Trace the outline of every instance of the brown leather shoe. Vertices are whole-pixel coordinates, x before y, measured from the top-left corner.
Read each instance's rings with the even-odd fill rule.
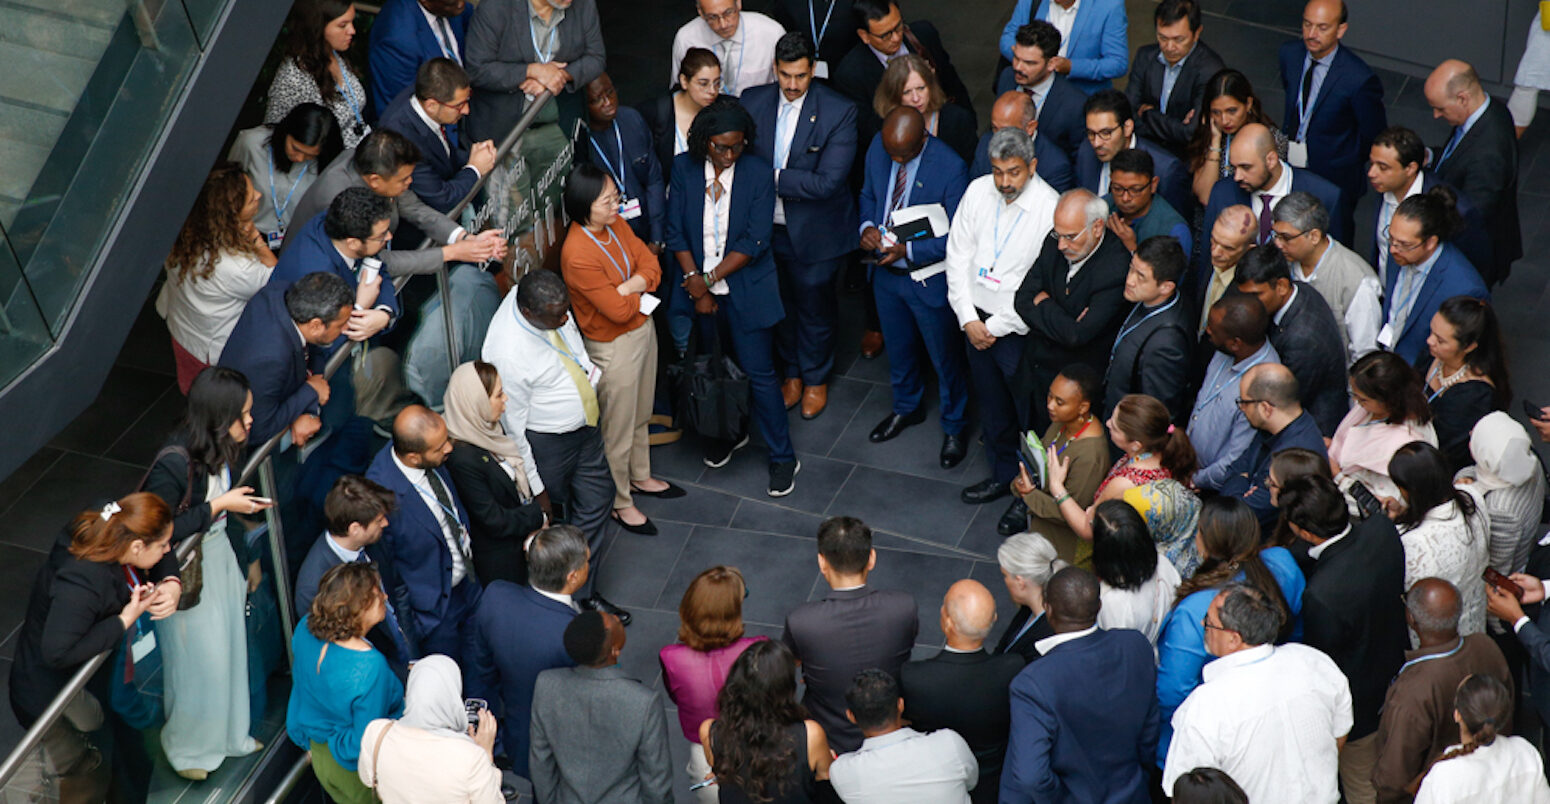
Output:
[[[801,412],[802,418],[808,420],[814,419],[823,412],[827,404],[827,385],[807,386],[802,399]]]
[[[802,381],[797,378],[792,378],[784,381],[782,385],[782,396],[786,409],[789,410],[797,405],[802,398],[804,387]]]
[[[868,330],[864,332],[861,342],[861,357],[865,359],[873,359],[883,350],[884,346],[883,336],[881,332]]]

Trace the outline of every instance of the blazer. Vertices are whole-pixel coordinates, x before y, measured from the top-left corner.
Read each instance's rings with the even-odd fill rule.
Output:
[[[1303,597],[1303,642],[1331,657],[1347,678],[1352,691],[1354,724],[1347,739],[1357,739],[1377,731],[1380,710],[1390,682],[1395,677],[1410,645],[1401,597],[1404,593],[1404,550],[1394,525],[1386,516],[1377,516],[1352,521],[1349,533],[1326,547],[1310,565]]]
[[[1069,263],[1052,241],[1045,245],[1016,292],[1014,304],[1018,314],[1030,327],[1022,357],[1023,376],[1032,376],[1031,371],[1042,370],[1051,375],[1062,367],[1074,362],[1084,363],[1101,372],[1106,370],[1111,349],[1130,305],[1123,296],[1125,278],[1129,270],[1130,253],[1117,237],[1107,233],[1068,286]],[[1049,292],[1049,299],[1035,306],[1034,299],[1041,292]]]
[[[933,658],[904,663],[900,671],[901,694],[905,702],[904,717],[918,730],[927,732],[947,728],[959,733],[973,752],[979,765],[979,781],[970,794],[974,802],[995,802],[1010,726],[1010,684],[1026,665],[1024,659],[1016,653],[990,653],[982,649],[964,654],[943,649]]]
[[[489,702],[500,722],[498,735],[515,773],[529,778],[529,727],[536,678],[543,670],[575,666],[564,648],[563,633],[576,612],[559,602],[544,596],[529,586],[520,586],[497,579],[484,593],[474,616],[475,639],[471,674],[480,679],[484,688],[498,692]]]
[[[942,204],[950,220],[954,216],[967,186],[966,166],[953,150],[934,137],[928,137],[920,155],[914,183],[909,192],[908,205]],[[881,135],[876,135],[872,140],[867,152],[865,178],[860,198],[860,218],[863,223],[869,221],[881,228],[887,226],[887,216],[892,193],[889,179],[893,161],[882,146]],[[912,241],[908,263],[910,269],[916,269],[945,260],[947,235],[941,237]],[[946,275],[938,274],[921,283],[913,283],[934,303],[946,307]]]
[[[875,112],[873,103],[875,91],[886,69],[864,42],[859,42],[835,65],[831,65],[831,82],[834,88],[851,99],[857,106],[858,143],[868,143],[880,129],[882,120]],[[905,25],[905,45],[912,52],[926,57],[935,67],[939,82],[950,103],[968,111],[971,133],[977,130],[974,108],[968,91],[953,65],[936,28],[929,21],[917,20]]]
[[[1012,653],[1022,656],[1026,663],[1030,663],[1042,656],[1035,646],[1038,641],[1055,634],[1047,619],[1042,612],[1026,632],[1021,632],[1031,614],[1031,609],[1020,605],[1010,622],[999,638],[993,653]]]
[[[343,562],[327,543],[328,536],[325,532],[313,543],[301,564],[296,577],[293,598],[295,616],[300,617],[309,615],[311,603],[317,595],[323,575],[329,570]],[[408,643],[397,622],[395,608],[390,607],[383,622],[373,627],[365,637],[382,653],[391,668],[401,681],[406,681],[409,661],[414,658],[410,653]]]
[[[1129,49],[1127,35],[1128,21],[1123,0],[1084,0],[1077,10],[1067,49],[1067,55],[1071,63],[1069,78],[1076,87],[1088,95],[1111,86],[1111,79],[1125,75],[1129,59]],[[1000,56],[1010,61],[1017,29],[1033,19],[1048,20],[1051,0],[1039,0],[1036,13],[1032,13],[1034,6],[1032,0],[1017,0],[1009,21],[1003,29],[999,43]]]
[[[1339,188],[1346,202],[1354,205],[1367,188],[1366,167],[1372,141],[1387,125],[1382,84],[1366,62],[1347,46],[1337,48],[1311,109],[1307,133],[1308,169],[1327,179]],[[1302,40],[1284,43],[1279,50],[1280,78],[1285,95],[1282,130],[1291,139],[1296,140],[1301,119],[1298,97],[1301,87],[1304,58],[1308,52]],[[1343,242],[1349,242],[1345,236],[1336,235]]]
[[[384,0],[380,11],[371,25],[368,63],[372,104],[375,109],[382,110],[401,92],[413,87],[419,66],[432,59],[446,56],[437,34],[427,22],[417,0]],[[461,58],[466,52],[465,42],[468,25],[475,12],[475,4],[467,4],[459,15],[445,18]]]
[[[1076,186],[1076,178],[1069,158],[1063,149],[1048,136],[1036,136],[1033,141],[1036,161],[1035,173],[1054,189],[1062,193]],[[991,164],[988,153],[989,140],[995,131],[987,131],[978,141],[968,175],[969,180],[991,173]]]
[[[665,163],[661,162],[651,130],[641,113],[631,107],[619,106],[613,127],[601,131],[586,129],[590,134],[586,141],[579,144],[594,165],[614,175],[617,184],[621,172],[624,184],[619,190],[630,198],[640,200],[643,214],[628,222],[634,232],[646,243],[661,242],[665,237],[666,194]],[[669,162],[671,158],[672,134],[668,131]],[[618,150],[622,147],[624,154],[622,167]]]
[[[1221,178],[1213,185],[1205,210],[1201,246],[1197,251],[1187,284],[1191,294],[1202,300],[1212,271],[1207,238],[1214,223],[1224,209],[1236,205],[1251,206],[1250,194],[1239,187],[1233,178]],[[1346,219],[1333,211],[1341,208],[1342,191],[1329,181],[1309,170],[1292,168],[1283,162],[1283,169],[1293,170],[1291,186],[1292,192],[1301,191],[1312,193],[1331,214],[1330,235],[1344,244],[1352,242]]]
[[[516,484],[499,465],[498,460],[487,449],[468,443],[454,441],[454,447],[445,464],[469,517],[474,567],[478,576],[487,584],[497,580],[505,580],[520,585],[527,584],[526,560],[523,545],[527,536],[543,526],[542,508],[536,500],[523,500]]]
[[[1428,350],[1426,344],[1432,317],[1443,302],[1452,297],[1462,295],[1489,301],[1490,293],[1480,275],[1457,248],[1451,242],[1439,245],[1440,253],[1419,290],[1401,332],[1397,333],[1392,350],[1408,363],[1415,364]],[[1389,270],[1386,277],[1382,303],[1383,321],[1388,321],[1399,277],[1403,270]]]
[[[1192,406],[1185,395],[1194,331],[1187,301],[1176,291],[1171,300],[1152,311],[1145,311],[1137,304],[1122,322],[1120,332],[1124,334],[1114,342],[1105,379],[1106,392],[1103,411],[1105,419],[1124,396],[1133,393],[1150,395],[1163,402],[1174,421],[1182,424],[1187,421]]]
[[[903,664],[908,660],[918,631],[917,606],[909,592],[862,587],[857,589],[830,592],[823,600],[803,603],[786,616],[782,640],[800,662],[806,689],[803,701],[813,717],[823,727],[837,754],[858,749],[863,740],[860,730],[844,716],[847,706],[843,695],[858,671],[879,667],[897,677]]]
[[[831,70],[859,42],[853,15],[853,0],[777,0],[768,13],[788,31],[798,31],[808,34],[810,42],[815,42],[818,52],[818,59],[827,63]]]
[[[1182,161],[1162,146],[1148,140],[1137,134],[1136,147],[1152,156],[1155,176],[1158,180],[1158,192],[1181,216],[1197,204],[1191,188],[1191,176]],[[1078,184],[1097,194],[1103,165],[1098,158],[1090,143],[1084,141],[1078,151],[1075,165]]]
[[[1126,93],[1133,109],[1146,105],[1155,107],[1135,114],[1136,133],[1168,148],[1182,160],[1187,146],[1200,122],[1204,89],[1208,80],[1225,66],[1219,55],[1202,40],[1197,40],[1194,50],[1185,57],[1169,96],[1166,114],[1159,109],[1166,68],[1160,58],[1160,47],[1153,43],[1138,48],[1131,63]],[[1188,123],[1184,122],[1192,111],[1193,116]]]
[[[808,264],[838,258],[855,249],[856,203],[847,181],[857,150],[855,104],[833,89],[814,82],[804,97],[783,170],[779,168],[775,189],[783,204],[786,227],[797,259]],[[752,153],[774,165],[778,111],[784,98],[778,83],[747,88],[740,97],[761,135],[752,144]]]
[[[433,209],[443,213],[449,212],[473,187],[479,178],[478,172],[468,165],[470,140],[461,133],[461,123],[446,127],[451,151],[443,146],[441,138],[418,116],[411,103],[414,93],[410,87],[391,100],[379,117],[377,127],[397,131],[416,145],[421,155],[420,161],[414,165],[412,186],[415,195]],[[419,245],[411,242],[410,247]]]
[[[744,331],[754,331],[770,327],[784,318],[785,314],[780,298],[771,240],[773,231],[774,183],[771,163],[754,154],[745,153],[736,163],[731,187],[725,253],[737,252],[751,257],[750,263],[726,278],[731,294],[717,298],[717,302],[728,307],[735,326]],[[695,266],[704,269],[703,216],[706,197],[703,162],[686,152],[675,157],[671,188],[669,192],[666,247],[669,252],[689,251]],[[679,268],[674,259],[668,265]]]
[[[346,261],[325,232],[324,223],[327,214],[325,210],[311,217],[289,237],[270,277],[268,286],[276,286],[283,291],[310,273],[326,271],[342,278],[350,288],[355,289],[359,285],[358,267]],[[375,306],[387,308],[391,318],[389,328],[400,317],[401,309],[394,284],[389,276],[382,276]],[[344,338],[342,334],[335,344],[343,343]],[[389,252],[383,251],[378,254],[385,256]]]
[[[1460,140],[1453,153],[1439,163],[1444,147],[1433,148],[1433,169],[1441,180],[1462,191],[1482,214],[1492,246],[1489,262],[1481,263],[1483,277],[1492,285],[1505,280],[1513,261],[1523,256],[1522,236],[1517,198],[1518,146],[1513,122],[1504,104],[1492,99],[1481,117]]]
[[[419,658],[419,640],[441,626],[452,590],[452,557],[439,522],[419,492],[394,462],[391,443],[377,453],[365,476],[394,492],[397,506],[378,543],[367,550],[381,561],[386,589],[414,658]],[[467,529],[470,520],[445,467],[432,469],[446,488],[461,526]],[[475,568],[469,566],[463,583],[473,584],[476,596],[480,587]]]
[[[318,414],[318,395],[307,382],[310,345],[304,343],[284,303],[285,286],[268,284],[249,300],[222,352],[218,364],[241,372],[248,379],[253,397],[253,423],[249,436],[249,443],[261,444],[277,433],[289,427],[296,418],[307,412]]]
[[[491,139],[499,143],[513,128],[525,110],[528,101],[521,88],[528,64],[541,61],[530,21],[532,13],[528,0],[487,0],[479,4],[468,26],[464,64],[473,88],[468,130],[475,140]],[[582,93],[584,87],[604,71],[606,54],[595,0],[576,0],[565,11],[565,17],[557,27],[550,56],[553,60],[567,63],[566,70],[573,79],[562,91],[569,94]]]
[[[673,783],[676,778],[669,748],[667,725],[660,694],[628,676],[618,665],[603,668],[573,667],[547,669],[537,676],[533,694],[529,767],[536,800],[552,804],[591,804],[595,802],[670,804],[674,801]]]
[[[292,220],[308,221],[327,210],[336,195],[349,187],[367,187],[366,182],[353,165],[354,149],[346,149],[325,169],[298,202]],[[410,188],[393,200],[389,231],[397,231],[401,219],[427,235],[437,244],[446,244],[459,227],[453,220],[432,208]],[[433,273],[443,263],[440,247],[420,249],[418,243],[404,243],[397,249],[391,243],[378,255],[389,275]],[[295,238],[288,236],[281,252],[289,249]]]
[[[1430,169],[1424,169],[1419,173],[1422,183],[1421,192],[1426,192],[1439,185],[1448,186],[1455,191],[1457,199],[1456,208],[1465,223],[1464,230],[1449,241],[1463,254],[1472,266],[1491,266],[1493,258],[1493,244],[1482,214],[1468,196],[1442,181]],[[1381,220],[1383,201],[1380,195],[1368,219],[1365,231],[1374,235],[1366,254],[1368,262],[1375,270],[1379,264],[1379,248],[1376,234],[1378,225]]]
[[[1064,151],[1069,161],[1074,165],[1078,157],[1078,152],[1087,142],[1083,108],[1087,96],[1064,76],[1057,73],[1037,116],[1040,139],[1049,138]],[[1011,70],[1008,66],[1001,72],[996,84],[996,97],[1018,88]]]
[[[1041,661],[1030,664],[1011,683],[1011,732],[1001,788],[1001,804],[1032,802],[1149,802],[1149,771],[1155,755],[1159,733],[1159,708],[1155,694],[1156,674],[1152,645],[1138,631],[1096,629],[1091,634],[1056,645]]]
[[[677,136],[674,98],[679,90],[674,90],[638,104],[635,108],[641,116],[650,132],[654,151],[661,166],[664,183],[670,186],[675,156],[675,145]],[[737,97],[722,94],[717,99],[741,100]]]
[[[1296,293],[1278,324],[1273,319],[1268,335],[1283,363],[1296,377],[1303,406],[1316,422],[1321,433],[1331,437],[1350,408],[1346,371],[1347,363],[1339,322],[1319,291],[1306,283],[1294,282]]]

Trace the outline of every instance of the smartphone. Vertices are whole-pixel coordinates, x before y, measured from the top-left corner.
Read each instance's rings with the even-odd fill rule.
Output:
[[[1509,578],[1488,565],[1483,574],[1483,579],[1499,589],[1513,595],[1516,599],[1521,600],[1525,594],[1523,588]]]
[[[1382,504],[1361,481],[1353,481],[1348,489],[1349,494],[1363,512],[1369,517],[1384,514],[1384,509]]]
[[[693,785],[688,790],[692,792],[705,788],[717,783],[717,779],[713,778],[703,780]]]
[[[273,501],[271,498],[254,496],[249,498],[262,505],[272,505]]]
[[[1544,406],[1526,399],[1522,401],[1523,409],[1528,418],[1533,421],[1544,421],[1545,417],[1543,411]]]
[[[479,720],[480,712],[488,708],[488,702],[484,699],[472,698],[464,700],[468,721],[471,726],[477,726]]]

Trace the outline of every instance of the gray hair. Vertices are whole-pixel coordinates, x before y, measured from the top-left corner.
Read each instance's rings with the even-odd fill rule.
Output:
[[[1077,188],[1064,192],[1060,197],[1060,206],[1069,202],[1080,203],[1084,214],[1084,227],[1090,227],[1094,224],[1105,220],[1109,213],[1109,206],[1101,197],[1084,188]]]
[[[1032,163],[1035,157],[1035,151],[1032,139],[1025,131],[1017,128],[1004,128],[993,133],[988,144],[988,155],[990,160],[997,161],[1009,159],[1020,159],[1026,163]]]
[[[1316,196],[1304,191],[1297,191],[1289,194],[1273,207],[1273,221],[1289,223],[1300,232],[1317,229],[1323,235],[1328,235],[1330,222],[1330,213]]]
[[[1232,583],[1223,588],[1219,614],[1223,628],[1238,633],[1245,643],[1252,646],[1270,644],[1275,641],[1283,622],[1282,614],[1263,591],[1247,583]]]
[[[588,559],[588,547],[583,532],[575,526],[562,524],[548,527],[535,534],[526,549],[529,580],[534,588],[543,591],[558,593],[564,588],[568,575],[584,566]]]
[[[1009,574],[1042,587],[1054,574],[1068,564],[1058,558],[1056,549],[1046,537],[1036,533],[1021,533],[1005,539],[997,550],[997,557],[1000,567]]]

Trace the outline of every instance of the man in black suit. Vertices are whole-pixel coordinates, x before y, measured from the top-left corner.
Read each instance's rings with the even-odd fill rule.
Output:
[[[990,654],[983,645],[995,620],[995,601],[988,589],[977,581],[966,579],[953,583],[944,597],[939,621],[946,638],[946,647],[933,658],[905,663],[900,672],[905,719],[922,732],[950,728],[965,739],[979,764],[979,779],[970,796],[973,804],[994,804],[998,799],[1001,768],[1010,727],[1010,682],[1025,666],[1020,654]]]
[[[1018,28],[1012,49],[1013,58],[1010,66],[1001,72],[994,87],[998,95],[1011,91],[1023,92],[1035,102],[1040,131],[1063,150],[1069,161],[1074,165],[1079,148],[1086,142],[1082,108],[1088,96],[1051,68],[1051,61],[1058,56],[1062,40],[1059,30],[1045,20],[1035,20]]]
[[[1238,291],[1257,296],[1272,318],[1269,338],[1284,364],[1296,377],[1303,406],[1312,416],[1325,437],[1331,437],[1350,408],[1347,386],[1345,353],[1338,322],[1328,304],[1313,286],[1292,280],[1289,264],[1280,249],[1269,245],[1252,248],[1239,262],[1233,280]]]
[[[1123,292],[1131,256],[1117,237],[1107,235],[1108,204],[1087,189],[1075,189],[1062,195],[1054,216],[1050,237],[1024,278],[1015,296],[1015,310],[1029,327],[1019,371],[1027,399],[1043,400],[1061,367],[1074,363],[1085,363],[1100,373],[1106,371],[1110,351],[1127,310]],[[1044,405],[1031,405],[1032,428],[1041,433],[1050,425]]]
[[[1133,59],[1126,94],[1135,112],[1137,133],[1162,145],[1182,160],[1189,141],[1200,123],[1202,98],[1207,81],[1225,66],[1218,54],[1201,40],[1202,24],[1200,8],[1196,0],[1163,0],[1154,13],[1157,44],[1139,47]]]
[[[969,172],[970,180],[992,173],[989,151],[989,141],[996,131],[1008,128],[1020,128],[1032,139],[1036,161],[1033,171],[1057,192],[1063,192],[1075,187],[1075,175],[1065,150],[1048,137],[1038,136],[1037,106],[1028,94],[1015,90],[1002,93],[991,108],[991,128],[980,137]]]
[[[1487,96],[1474,69],[1463,61],[1449,60],[1436,67],[1424,85],[1424,93],[1435,117],[1440,117],[1454,127],[1447,145],[1432,149],[1431,167],[1442,181],[1462,191],[1486,220],[1492,248],[1489,264],[1476,266],[1488,286],[1505,281],[1513,261],[1523,255],[1517,196],[1518,153],[1514,126],[1506,107]]]
[[[412,171],[414,194],[437,212],[448,213],[472,188],[481,176],[490,172],[495,162],[495,144],[489,140],[469,144],[461,135],[459,123],[467,113],[471,91],[468,76],[456,62],[447,58],[435,58],[420,66],[412,90],[406,90],[391,102],[379,117],[378,127],[397,131],[416,145],[422,157]],[[405,238],[409,247],[418,246],[418,238]]]
[[[1314,475],[1290,480],[1275,493],[1277,506],[1293,534],[1309,544],[1310,565],[1303,600],[1304,644],[1320,650],[1334,660],[1348,680],[1352,695],[1353,725],[1340,752],[1339,765],[1342,784],[1348,799],[1371,801],[1377,793],[1372,789],[1371,770],[1376,758],[1376,735],[1386,690],[1402,664],[1409,642],[1403,603],[1405,563],[1404,549],[1392,522],[1385,515],[1351,521],[1345,498],[1331,479]]]
[[[1156,193],[1161,195],[1179,215],[1188,215],[1195,205],[1188,172],[1182,162],[1161,146],[1136,134],[1131,104],[1119,90],[1108,89],[1096,92],[1084,102],[1083,111],[1085,142],[1078,152],[1075,168],[1078,184],[1102,197],[1111,195],[1110,180],[1113,159],[1124,150],[1137,149],[1150,154],[1153,164],[1153,175],[1157,181]]]
[[[872,589],[866,585],[867,577],[877,561],[870,530],[862,521],[849,517],[832,517],[820,526],[817,542],[819,570],[832,590],[824,600],[804,603],[787,615],[782,639],[800,663],[806,689],[804,703],[816,721],[825,728],[831,746],[838,753],[857,750],[864,737],[854,723],[847,719],[845,693],[856,673],[877,667],[896,677],[910,653],[918,631],[918,615],[913,597],[905,591]]]
[[[1188,260],[1180,243],[1169,235],[1158,235],[1141,242],[1131,261],[1124,285],[1124,298],[1135,305],[1124,320],[1111,350],[1111,356],[1105,381],[1106,391],[1103,413],[1105,420],[1123,396],[1133,393],[1147,394],[1163,402],[1176,422],[1184,422],[1186,415],[1186,382],[1189,372],[1192,340],[1188,307],[1180,301],[1177,287]]]

